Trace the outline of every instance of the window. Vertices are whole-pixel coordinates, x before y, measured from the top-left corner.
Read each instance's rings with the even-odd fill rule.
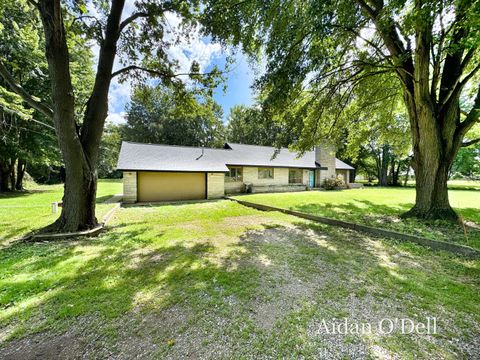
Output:
[[[239,182],[243,181],[242,170],[242,168],[240,167],[229,167],[229,172],[226,174],[225,181],[230,182]]]
[[[258,179],[273,179],[274,177],[274,169],[272,168],[258,168]]]
[[[300,169],[290,169],[289,172],[289,183],[292,184],[301,184],[302,182],[302,170]]]

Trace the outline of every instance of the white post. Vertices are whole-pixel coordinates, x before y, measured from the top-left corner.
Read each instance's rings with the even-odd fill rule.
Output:
[[[55,213],[53,214],[57,213],[58,209],[58,202],[53,202],[51,207],[52,213]]]

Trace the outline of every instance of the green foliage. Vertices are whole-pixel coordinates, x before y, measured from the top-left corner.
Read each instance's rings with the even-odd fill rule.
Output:
[[[122,139],[122,126],[111,123],[108,123],[105,127],[100,146],[100,151],[98,167],[98,178],[119,178],[122,174],[116,170],[116,167]]]
[[[279,143],[288,143],[288,132],[285,132],[281,125],[275,121],[261,110],[260,105],[252,106],[238,105],[230,108],[230,113],[227,119],[227,138],[230,142],[256,145],[273,146]]]
[[[345,188],[346,186],[345,182],[342,179],[338,178],[325,178],[323,182],[322,183],[322,188],[324,188],[326,190],[337,190]]]
[[[45,177],[41,175],[48,173],[52,167],[57,167],[61,166],[60,153],[52,121],[39,112],[35,111],[25,104],[19,95],[11,92],[0,77],[0,162],[13,161],[20,159],[27,163],[27,171],[31,171],[38,181]],[[29,3],[25,0],[14,1],[10,0],[5,0],[0,7],[1,28],[0,57],[4,65],[9,69],[10,73],[28,93],[34,94],[35,99],[40,99],[46,103],[50,102],[50,84],[47,65],[44,53],[44,34],[38,23],[37,14],[31,10]],[[87,100],[88,93],[93,85],[92,54],[85,38],[69,31],[68,43],[70,50],[71,60],[70,64],[75,93],[77,97],[76,110],[77,115],[81,112]],[[70,25],[73,20],[70,14],[65,14]]]
[[[220,147],[224,140],[224,128],[221,120],[222,110],[209,94],[185,88],[161,86],[139,86],[133,90],[131,102],[127,108],[127,123],[121,127],[123,140],[150,143],[156,143],[177,145]]]
[[[454,162],[452,166],[451,174],[452,174],[454,178],[480,179],[480,143],[475,145],[471,146],[460,149]]]
[[[301,150],[310,149],[324,137],[340,139],[345,129],[357,128],[359,124],[357,117],[348,116],[346,111],[355,112],[354,108],[379,120],[390,107],[378,106],[387,98],[396,97],[395,106],[401,101],[402,85],[397,74],[400,60],[392,58],[378,29],[389,26],[391,19],[396,19],[392,32],[401,34],[399,42],[410,50],[418,21],[425,24],[434,23],[430,34],[432,38],[432,52],[438,51],[441,62],[446,54],[460,48],[471,50],[474,58],[467,70],[473,70],[478,62],[478,52],[476,48],[480,39],[478,22],[479,2],[458,2],[451,0],[435,2],[427,1],[420,12],[410,2],[398,1],[367,3],[370,7],[381,6],[382,20],[375,24],[361,6],[360,1],[340,0],[317,1],[313,0],[284,2],[277,0],[262,2],[241,2],[232,7],[228,0],[209,1],[203,21],[207,33],[214,33],[213,38],[238,46],[254,58],[262,57],[267,64],[265,73],[256,81],[256,87],[262,94],[264,107],[275,114],[293,136],[294,146]],[[445,31],[456,20],[452,15],[454,11],[465,11],[465,16],[452,27],[466,26],[469,30],[458,45],[453,37],[454,31]],[[470,98],[474,97],[477,87],[473,85]],[[408,133],[401,137],[408,141]],[[396,133],[392,131],[392,138],[396,139]]]

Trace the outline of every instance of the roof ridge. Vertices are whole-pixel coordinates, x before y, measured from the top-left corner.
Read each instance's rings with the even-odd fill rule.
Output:
[[[291,150],[287,147],[276,148],[275,146],[257,145],[251,144],[235,143],[231,142],[227,142],[226,144],[239,145],[243,146],[262,147],[269,148],[275,150],[281,149],[279,150],[285,150],[291,153],[301,153],[300,151],[292,150]],[[304,154],[315,151],[313,150],[308,150],[304,151]]]
[[[261,147],[269,148],[277,150],[278,149],[284,149],[290,151],[287,147],[276,148],[275,146],[260,145],[252,144],[235,143],[231,142],[227,142],[227,144],[239,145],[244,146]]]
[[[229,149],[219,148],[206,147],[198,146],[178,145],[165,144],[147,143],[143,143],[139,142],[122,140],[122,143],[136,144],[139,145],[159,146],[168,147],[177,147],[186,148],[197,149],[201,150],[203,147],[203,149],[216,150],[227,150]]]

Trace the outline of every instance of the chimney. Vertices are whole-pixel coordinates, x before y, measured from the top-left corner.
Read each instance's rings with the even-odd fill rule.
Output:
[[[320,174],[319,179],[321,183],[325,178],[329,178],[336,177],[335,147],[332,143],[327,140],[322,140],[320,144],[315,147],[315,160],[320,166]]]

